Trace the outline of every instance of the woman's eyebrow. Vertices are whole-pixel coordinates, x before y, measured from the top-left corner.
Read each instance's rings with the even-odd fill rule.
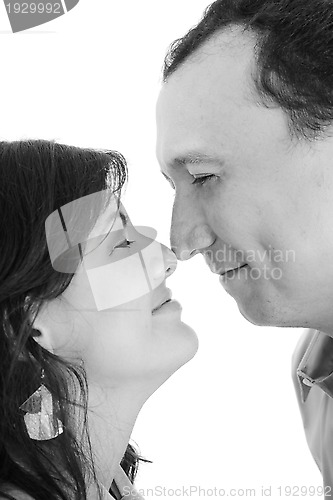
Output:
[[[129,220],[127,215],[124,212],[120,211],[119,210],[119,215],[123,223],[124,229],[127,225]]]

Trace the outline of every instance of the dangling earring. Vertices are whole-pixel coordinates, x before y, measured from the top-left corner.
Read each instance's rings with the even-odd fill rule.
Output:
[[[59,403],[53,400],[51,392],[47,389],[43,383],[44,375],[44,369],[42,369],[41,380],[42,384],[19,408],[26,412],[24,419],[29,436],[31,439],[41,441],[55,438],[63,432],[63,425],[56,415],[59,409]]]

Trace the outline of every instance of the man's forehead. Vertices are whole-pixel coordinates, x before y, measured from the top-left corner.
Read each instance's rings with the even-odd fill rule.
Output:
[[[241,33],[238,28],[238,36],[243,38],[235,43],[236,32],[220,33],[198,50],[198,56],[187,61],[174,72],[162,87],[157,104],[156,114],[157,124],[157,138],[156,153],[161,166],[172,163],[173,159],[193,149],[197,149],[204,154],[214,154],[214,151],[207,151],[207,146],[213,142],[212,138],[219,136],[219,141],[226,141],[229,133],[230,120],[237,126],[237,119],[241,120],[241,116],[247,107],[257,107],[257,100],[253,98],[253,90],[251,76],[251,66],[254,62],[253,53],[253,37]],[[235,51],[239,52],[238,58],[235,57]]]
[[[243,82],[247,83],[244,77],[249,77],[255,61],[254,50],[256,38],[252,32],[245,32],[239,27],[233,27],[219,32],[215,34],[181,64],[167,79],[161,89],[157,103],[157,118],[170,107],[170,100],[178,105],[192,102],[193,98],[200,97],[206,91],[216,84],[227,88],[230,81],[230,89],[234,89],[236,76],[238,85]],[[240,83],[239,76],[243,76]]]

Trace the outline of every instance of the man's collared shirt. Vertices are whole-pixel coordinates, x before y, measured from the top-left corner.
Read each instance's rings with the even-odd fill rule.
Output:
[[[296,346],[292,359],[292,375],[308,445],[313,456],[322,474],[325,491],[325,499],[333,499],[333,338],[328,335],[317,330],[308,329],[303,333]]]

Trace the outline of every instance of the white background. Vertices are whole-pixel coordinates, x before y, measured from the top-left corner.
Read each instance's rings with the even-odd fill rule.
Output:
[[[176,272],[169,280],[168,285],[183,306],[183,320],[196,329],[200,342],[200,348],[195,358],[178,372],[148,401],[138,419],[133,435],[143,455],[155,463],[141,466],[137,482],[137,488],[166,488],[166,495],[146,491],[146,498],[170,498],[179,496],[178,488],[202,487],[207,489],[188,497],[196,499],[205,497],[220,498],[209,489],[256,488],[256,498],[262,498],[261,487],[272,488],[270,498],[302,497],[301,491],[294,490],[294,495],[284,495],[283,487],[322,486],[321,476],[307,446],[291,378],[291,355],[302,331],[298,329],[285,329],[257,327],[249,323],[241,316],[233,299],[225,293],[216,276],[211,274],[200,255],[188,262],[180,263]],[[160,173],[155,156],[155,102],[160,87],[163,58],[170,42],[181,36],[198,21],[207,4],[206,0],[81,0],[77,7],[61,18],[29,31],[12,34],[3,4],[0,4],[1,101],[0,112],[0,139],[45,138],[76,145],[117,149],[125,155],[129,164],[129,183],[125,199],[125,206],[134,223],[154,226],[159,232],[159,240],[168,245],[173,192]],[[239,491],[237,497],[249,497],[250,493]]]

